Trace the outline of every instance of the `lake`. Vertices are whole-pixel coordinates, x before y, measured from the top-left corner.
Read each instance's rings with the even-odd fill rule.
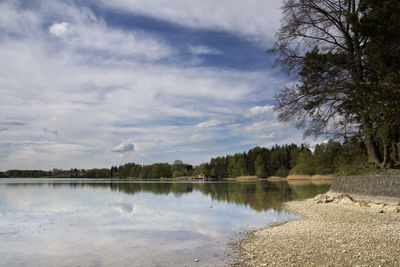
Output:
[[[226,266],[233,256],[228,244],[242,237],[240,233],[274,223],[297,218],[283,210],[283,203],[289,200],[309,198],[329,190],[329,184],[296,184],[284,182],[237,182],[233,181],[209,182],[129,181],[87,179],[0,179],[0,265],[5,266],[148,266]]]

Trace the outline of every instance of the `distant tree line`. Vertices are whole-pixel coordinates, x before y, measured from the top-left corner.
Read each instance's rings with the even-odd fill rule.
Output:
[[[134,163],[129,163],[119,166],[112,166],[110,169],[106,168],[80,169],[75,168],[68,170],[54,169],[50,171],[36,170],[9,170],[5,172],[0,172],[0,178],[14,177],[23,178],[41,178],[39,177],[48,178],[121,178],[123,179],[128,178],[149,179],[153,178],[156,179],[164,177],[167,178],[196,175],[192,165],[183,163],[181,160],[176,160],[172,165],[167,163],[157,163],[149,165],[142,165]]]
[[[333,174],[337,173],[346,174],[357,174],[370,166],[367,163],[367,152],[365,147],[361,141],[353,140],[348,140],[342,144],[336,141],[331,140],[317,145],[313,153],[306,144],[299,146],[295,144],[279,146],[277,145],[269,149],[267,148],[255,147],[247,152],[230,155],[223,157],[212,158],[210,162],[202,164],[194,169],[198,172],[203,171],[207,172],[213,177],[219,178],[243,176],[257,176],[261,178],[265,178],[271,176],[285,177],[290,174],[302,174],[306,175],[323,174]]]
[[[261,178],[272,176],[285,177],[290,174],[304,174],[308,175],[319,174],[356,174],[369,167],[367,150],[362,140],[352,139],[342,143],[331,140],[317,145],[312,152],[307,144],[299,145],[293,144],[280,146],[276,145],[271,148],[255,147],[246,152],[213,158],[208,162],[195,166],[184,163],[180,160],[175,160],[174,164],[164,163],[157,163],[149,165],[143,165],[130,162],[120,166],[112,166],[111,168],[75,169],[66,170],[54,169],[50,171],[34,170],[9,170],[5,172],[0,172],[0,177],[22,177],[77,178],[113,178],[124,179],[128,178],[145,179],[173,178],[185,176],[196,176],[203,171],[210,176],[219,179],[228,177],[249,176],[257,176]]]

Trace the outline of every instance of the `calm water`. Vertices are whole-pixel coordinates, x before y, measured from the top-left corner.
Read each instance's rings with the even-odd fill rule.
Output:
[[[277,222],[296,218],[282,209],[282,204],[287,200],[308,198],[328,190],[330,185],[301,184],[295,185],[284,182],[273,183],[265,182],[192,182],[129,181],[52,179],[0,179],[0,265],[5,266],[111,266],[226,266],[232,254],[227,245],[238,233]],[[195,258],[200,260],[196,263],[192,262]]]

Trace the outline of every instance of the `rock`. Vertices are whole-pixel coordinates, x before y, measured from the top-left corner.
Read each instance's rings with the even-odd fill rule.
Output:
[[[400,207],[392,206],[385,206],[383,209],[384,212],[386,212],[399,213],[400,211]]]
[[[195,260],[194,258],[194,262],[198,262],[200,261],[196,258]]]
[[[319,194],[317,195],[312,199],[315,201],[317,201],[323,198],[324,197],[326,196],[323,194]]]
[[[384,213],[384,211],[382,209],[377,212],[379,213]]]
[[[385,204],[382,204],[370,203],[369,206],[371,208],[380,210],[383,209],[384,205]]]
[[[354,203],[354,202],[351,198],[347,197],[349,198],[344,198],[338,203],[341,205],[353,205]]]
[[[342,194],[342,195],[337,196],[335,200],[336,203],[343,205],[355,205],[359,202],[354,201],[352,197],[351,196],[346,194]]]
[[[327,203],[333,202],[335,199],[336,198],[332,197],[322,194],[321,194],[317,195],[317,196],[313,198],[314,202],[318,204]]]
[[[325,202],[325,203],[329,203],[334,201],[334,198],[332,197],[330,197],[326,199]]]
[[[343,199],[349,199],[353,201],[355,200],[349,195],[347,194],[342,194],[338,196],[335,198],[340,200]]]

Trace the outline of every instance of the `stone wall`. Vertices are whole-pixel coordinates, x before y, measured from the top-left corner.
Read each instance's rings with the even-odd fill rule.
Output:
[[[400,176],[392,175],[381,175],[377,176],[341,176],[335,177],[331,186],[331,192],[341,193],[354,194],[375,196],[392,197],[400,198]]]

